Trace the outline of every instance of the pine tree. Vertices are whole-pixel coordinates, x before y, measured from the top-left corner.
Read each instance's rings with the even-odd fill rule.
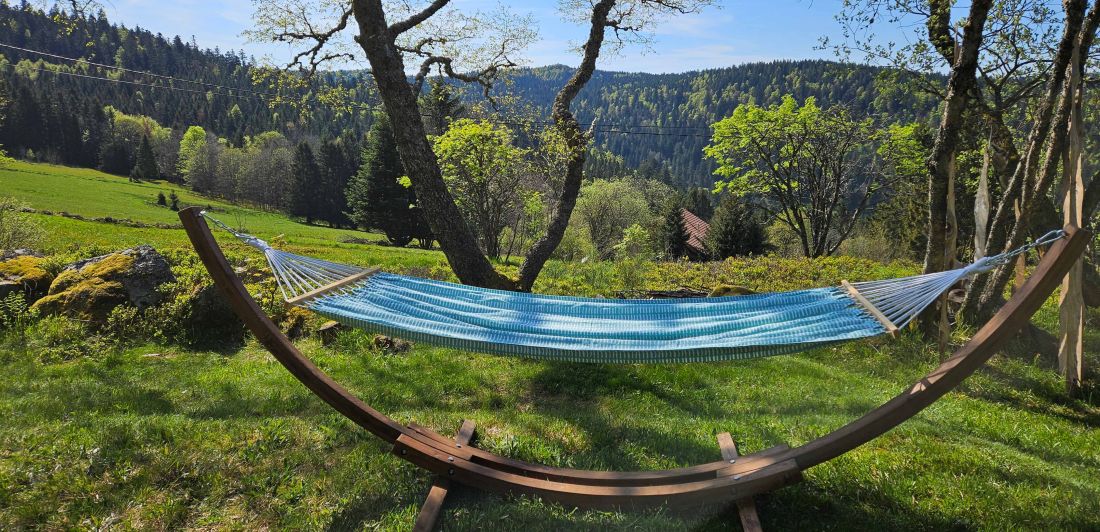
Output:
[[[704,188],[695,187],[691,189],[685,196],[683,207],[702,219],[709,221],[714,214],[713,193]]]
[[[147,135],[142,137],[142,139],[137,155],[137,160],[130,174],[131,181],[143,181],[157,179],[159,176],[159,171],[153,151]]]
[[[373,124],[366,144],[363,149],[361,166],[349,185],[347,195],[350,217],[357,226],[367,229],[383,230],[392,244],[404,246],[413,238],[418,238],[423,245],[426,237],[430,243],[430,231],[426,231],[426,226],[418,209],[410,208],[417,202],[411,189],[400,181],[405,172],[398,153],[388,117],[380,113]]]
[[[292,215],[306,218],[307,224],[311,224],[318,215],[317,202],[317,186],[320,179],[320,170],[314,157],[312,149],[308,143],[303,141],[297,146],[291,166],[291,171],[293,179],[290,197],[287,202]]]
[[[467,109],[461,103],[460,99],[449,84],[442,80],[433,78],[430,82],[429,92],[421,97],[420,106],[424,116],[423,120],[429,135],[440,135],[446,131],[452,121],[465,115]]]
[[[768,250],[767,234],[764,227],[754,215],[750,205],[730,193],[724,198],[715,212],[706,237],[706,245],[713,259],[723,259],[732,256],[760,255]]]
[[[659,235],[660,244],[666,258],[674,260],[683,257],[687,254],[689,236],[685,227],[680,205],[678,201],[669,201]]]
[[[319,180],[315,192],[317,199],[317,217],[334,227],[347,224],[348,219],[345,213],[347,209],[346,190],[351,177],[357,171],[339,140],[323,141],[318,154],[317,163],[319,170]]]

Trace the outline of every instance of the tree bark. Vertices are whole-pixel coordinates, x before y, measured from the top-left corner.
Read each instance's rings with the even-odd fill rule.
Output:
[[[1067,128],[1069,138],[1063,154],[1063,210],[1066,223],[1083,227],[1083,198],[1086,184],[1084,171],[1082,102],[1084,98],[1084,85],[1082,81],[1082,73],[1084,62],[1077,56],[1083,51],[1077,48],[1072,62],[1069,79],[1071,110]],[[1080,256],[1063,281],[1059,304],[1060,326],[1059,369],[1064,378],[1068,395],[1074,395],[1080,390],[1083,372],[1084,303],[1083,294],[1084,258]]]
[[[1002,201],[990,235],[990,254],[1020,247],[1029,233],[1031,217],[1039,198],[1046,196],[1057,172],[1068,133],[1068,122],[1072,109],[1073,91],[1065,81],[1076,49],[1081,51],[1076,68],[1083,68],[1100,21],[1100,0],[1096,0],[1086,17],[1084,13],[1086,5],[1083,0],[1065,0],[1066,12],[1065,32],[1056,57],[1051,83],[1029,142],[1027,157],[1012,179],[1019,188],[1020,216],[1011,231],[998,231],[998,225],[1007,228],[1009,207]],[[1003,292],[1015,269],[1015,263],[1010,263],[996,270],[991,276],[981,277],[972,285],[964,303],[964,311],[976,323],[984,323],[1003,299]],[[1034,168],[1044,145],[1050,146],[1043,155],[1043,164],[1038,168]],[[1057,98],[1057,110],[1052,118],[1049,112],[1055,102]],[[1046,123],[1040,122],[1046,115]],[[1047,134],[1052,135],[1048,143]]]
[[[923,272],[930,273],[942,271],[946,268],[945,249],[947,242],[947,216],[949,205],[949,186],[957,152],[964,111],[969,101],[969,96],[976,84],[977,63],[985,22],[993,0],[975,0],[971,5],[967,21],[963,31],[963,39],[949,77],[941,121],[927,165],[929,170],[929,203],[927,229],[928,237]],[[942,18],[947,16],[942,9],[950,9],[950,2],[940,2],[942,10],[933,14],[929,22],[930,39],[939,48],[944,40]],[[925,331],[935,332],[935,320],[940,314],[940,308],[930,308],[925,315]]]
[[[409,85],[402,56],[395,43],[396,34],[387,25],[384,11],[380,0],[354,0],[351,7],[361,33],[355,38],[366,54],[384,106],[393,123],[401,126],[394,128],[396,143],[405,169],[408,173],[431,228],[451,267],[460,281],[466,284],[502,289],[513,289],[515,285],[511,280],[498,273],[477,244],[477,240],[465,221],[447,188],[432,147],[428,141],[421,118],[417,98]]]
[[[1007,250],[1006,242],[1012,229],[1010,225],[1017,221],[1015,216],[1029,182],[1037,167],[1041,153],[1051,130],[1054,110],[1065,81],[1066,68],[1072,56],[1074,46],[1082,25],[1085,0],[1064,0],[1066,16],[1062,37],[1053,61],[1050,79],[1039,107],[1021,159],[1004,189],[991,223],[987,240],[987,251],[990,256]],[[990,276],[979,276],[972,282],[964,299],[961,313],[964,320],[974,323],[984,322],[991,314],[989,309],[996,304],[983,296],[991,284]],[[1011,275],[1010,271],[1002,277],[998,291],[1003,291],[1005,283]],[[1025,217],[1021,216],[1018,222],[1025,222]]]
[[[556,95],[551,111],[552,120],[564,138],[570,152],[566,168],[561,195],[546,232],[532,247],[520,268],[518,286],[519,290],[530,291],[536,279],[550,256],[560,243],[565,233],[577,199],[583,178],[583,169],[587,155],[588,137],[582,130],[570,109],[572,102],[590,79],[594,71],[608,24],[608,16],[617,1],[613,0],[601,0],[593,6],[589,36],[583,48],[584,52],[582,61],[569,80]]]

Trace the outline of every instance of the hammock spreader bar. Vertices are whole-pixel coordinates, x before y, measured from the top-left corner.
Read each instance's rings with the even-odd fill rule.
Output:
[[[903,278],[855,283],[835,287],[729,297],[647,300],[603,299],[532,294],[495,290],[400,275],[326,261],[276,250],[256,237],[236,231],[206,215],[208,219],[264,253],[286,301],[350,326],[426,343],[472,351],[529,358],[601,363],[645,363],[715,361],[772,356],[894,332],[907,324],[960,280],[991,270],[1034,248],[1064,237],[1064,231],[1052,231],[1035,242],[1016,250],[985,258],[958,269]]]

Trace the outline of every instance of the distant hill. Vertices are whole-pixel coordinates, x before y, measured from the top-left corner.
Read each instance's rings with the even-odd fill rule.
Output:
[[[702,148],[709,142],[710,124],[731,114],[742,103],[778,104],[784,94],[792,94],[800,101],[812,96],[822,105],[842,103],[852,106],[857,112],[885,122],[926,120],[933,112],[938,102],[918,94],[880,91],[875,79],[884,69],[816,60],[758,63],[677,74],[624,73],[597,71],[574,105],[579,120],[586,124],[597,118],[598,126],[614,131],[597,134],[597,145],[623,158],[627,166],[649,170],[666,163],[679,184],[687,186],[710,186],[713,165],[702,158]],[[559,65],[523,70],[516,75],[508,90],[517,92],[526,100],[548,109],[558,89],[572,73],[572,69]],[[622,130],[634,132],[630,135],[617,132]]]
[[[359,135],[369,127],[369,112],[362,108],[346,114],[318,104],[300,111],[288,106],[270,108],[263,89],[252,85],[253,60],[241,52],[202,49],[197,43],[109,23],[104,14],[77,21],[26,6],[0,5],[0,44],[57,55],[53,57],[0,46],[0,114],[0,143],[17,154],[29,149],[58,162],[95,167],[98,154],[85,144],[102,127],[104,106],[110,105],[126,113],[146,115],[175,130],[198,124],[233,143],[244,136],[277,129],[293,139],[303,136],[336,136],[348,129]],[[800,100],[813,95],[823,104],[846,103],[860,112],[886,122],[928,119],[936,102],[913,94],[880,91],[875,81],[882,69],[824,61],[778,61],[675,74],[597,72],[574,105],[581,122],[597,121],[596,145],[621,159],[609,165],[596,161],[591,168],[608,173],[620,164],[681,186],[710,186],[713,167],[700,153],[709,140],[709,125],[745,102],[772,104],[789,92]],[[557,65],[517,71],[507,89],[539,108],[548,110],[555,94],[573,70]],[[370,76],[361,72],[326,73],[323,82],[354,88],[353,98],[366,105]],[[157,75],[151,76],[66,61],[61,57],[76,58]],[[112,77],[119,82],[104,81],[96,77]]]

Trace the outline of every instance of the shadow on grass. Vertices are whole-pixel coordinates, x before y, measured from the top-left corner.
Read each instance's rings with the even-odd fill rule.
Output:
[[[1096,397],[1080,399],[1069,397],[1063,389],[1049,386],[1033,376],[1010,373],[995,366],[987,365],[982,371],[999,385],[993,389],[985,388],[977,390],[969,389],[965,392],[967,396],[1007,405],[1020,410],[1056,417],[1070,422],[1083,424],[1092,427],[1100,427],[1100,405]],[[1001,387],[1031,392],[1042,402],[1026,401],[1023,397],[1009,393]],[[1056,406],[1061,408],[1050,408]]]

